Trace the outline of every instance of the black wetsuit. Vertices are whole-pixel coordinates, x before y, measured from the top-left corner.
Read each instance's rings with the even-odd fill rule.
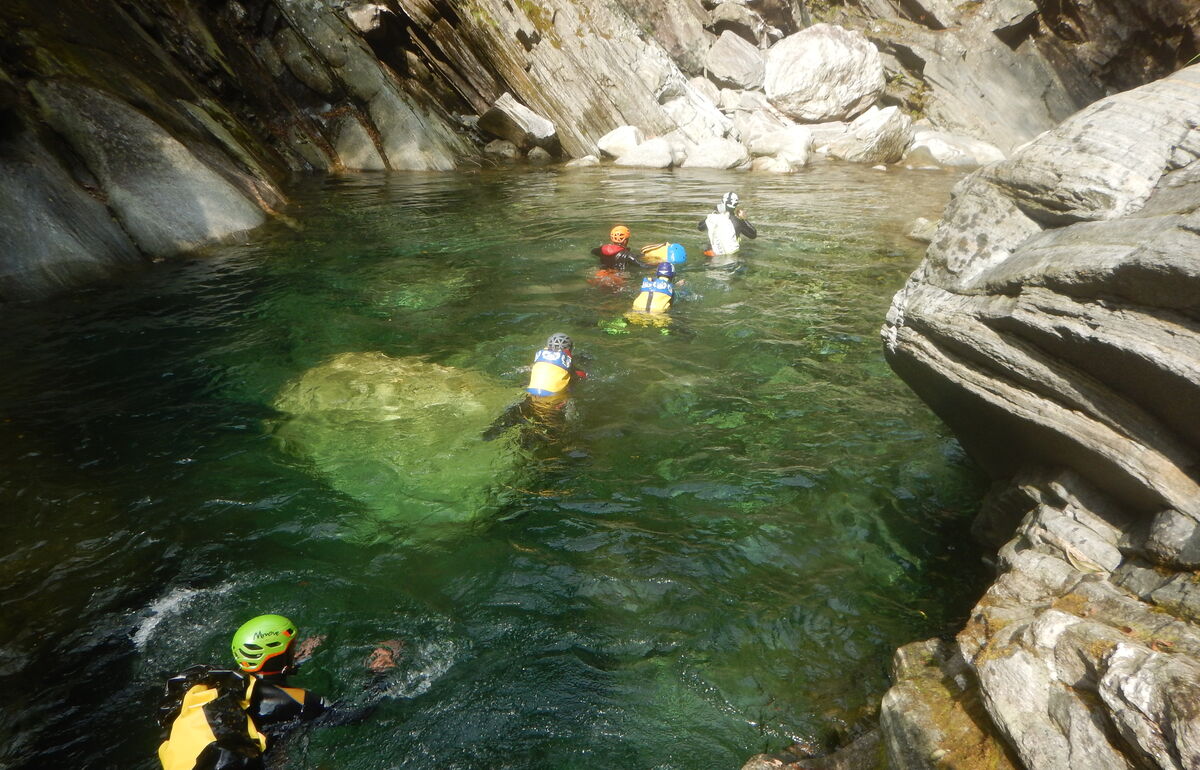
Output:
[[[591,253],[600,259],[601,269],[612,270],[627,270],[633,267],[647,269],[653,266],[642,261],[635,252],[626,247],[614,253],[604,253],[613,250],[604,248],[615,244],[605,244],[592,249]]]

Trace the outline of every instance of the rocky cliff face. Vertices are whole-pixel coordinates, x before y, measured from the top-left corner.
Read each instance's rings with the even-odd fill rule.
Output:
[[[1000,546],[997,578],[953,644],[907,648],[897,660],[898,683],[885,700],[883,719],[895,767],[965,766],[985,746],[1006,766],[1037,768],[1200,768],[1200,397],[1200,218],[1200,68],[1192,67],[1138,89],[1099,101],[1005,160],[975,172],[958,185],[924,262],[896,297],[884,330],[887,357],[895,370],[932,406],[997,482],[976,529]]]
[[[637,126],[656,151],[652,165],[748,166],[782,173],[804,166],[812,143],[827,143],[835,156],[890,163],[912,142],[909,118],[926,116],[934,125],[990,140],[1005,149],[1029,139],[1109,89],[1123,88],[1165,73],[1194,54],[1198,10],[1183,0],[1142,5],[1131,0],[1006,0],[1002,3],[951,3],[946,0],[848,0],[844,3],[759,0],[714,3],[700,0],[545,0],[226,0],[201,4],[192,0],[63,0],[49,5],[13,0],[0,6],[0,153],[0,299],[41,295],[254,227],[283,207],[287,176],[295,172],[450,168],[479,161],[480,125],[507,139],[532,135],[506,118],[488,120],[498,103],[515,105],[558,131],[552,140],[539,133],[541,149],[573,156],[598,154],[602,137],[621,125]],[[885,57],[866,51],[888,80],[883,106],[904,107],[836,117],[848,121],[807,135],[788,116],[811,114],[796,94],[825,87],[824,79],[796,83],[787,48],[814,49],[845,37],[847,51],[861,47],[836,27],[803,29],[822,20],[840,22],[869,36]],[[877,92],[850,96],[855,111],[870,106]],[[817,43],[797,46],[798,33]]]

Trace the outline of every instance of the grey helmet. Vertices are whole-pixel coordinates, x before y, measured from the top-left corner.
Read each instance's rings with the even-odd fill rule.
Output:
[[[546,349],[555,352],[570,351],[573,347],[573,343],[570,337],[564,333],[555,333],[548,338],[545,345]]]

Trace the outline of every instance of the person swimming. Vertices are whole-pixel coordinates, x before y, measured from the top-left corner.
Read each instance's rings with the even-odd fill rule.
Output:
[[[575,383],[587,377],[586,372],[574,368],[573,340],[564,333],[555,333],[548,338],[544,347],[535,354],[525,398],[507,408],[481,435],[486,442],[497,438],[508,428],[521,424],[529,425],[534,430],[528,431],[541,439],[549,439],[562,427],[569,388]]]
[[[600,264],[599,269],[589,282],[598,286],[619,289],[625,284],[624,272],[633,268],[645,269],[652,266],[640,258],[629,246],[631,234],[629,228],[623,225],[617,225],[611,229],[609,242],[592,249],[590,253],[599,258]]]

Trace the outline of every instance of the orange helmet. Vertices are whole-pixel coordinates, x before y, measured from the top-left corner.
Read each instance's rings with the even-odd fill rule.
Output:
[[[610,232],[610,240],[614,243],[619,243],[624,244],[628,242],[631,234],[629,229],[621,224],[612,228]]]

